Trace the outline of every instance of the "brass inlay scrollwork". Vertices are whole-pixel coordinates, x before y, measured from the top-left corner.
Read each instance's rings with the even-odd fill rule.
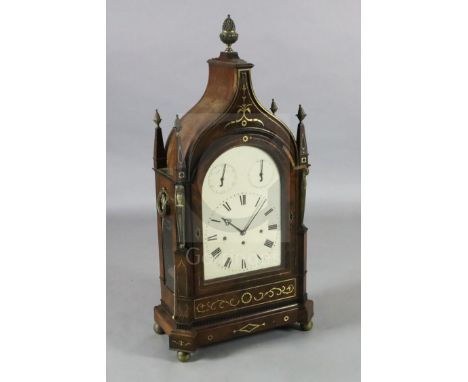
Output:
[[[221,309],[222,309],[227,305],[233,307],[234,307],[238,306],[241,301],[240,300],[233,297],[229,300],[219,299],[212,302],[207,302],[206,304],[202,303],[198,304],[196,307],[196,311],[200,313],[202,313],[210,311],[215,311]]]
[[[275,296],[287,295],[293,293],[295,288],[293,284],[286,285],[284,285],[281,287],[273,287],[267,291],[263,292],[259,291],[257,296],[253,296],[255,301],[260,301],[267,297],[271,298]]]
[[[272,301],[276,301],[288,298],[294,297],[296,293],[296,279],[290,279],[285,281],[273,283],[251,288],[243,291],[232,292],[233,294],[225,296],[221,296],[213,300],[205,299],[196,300],[194,306],[195,316],[204,316],[228,311],[265,303]]]
[[[246,83],[247,80],[245,71],[242,74],[243,85],[242,86],[243,95],[241,96],[242,100],[242,103],[238,105],[237,114],[241,114],[240,117],[229,122],[224,126],[227,127],[231,125],[235,125],[239,124],[243,127],[246,127],[249,122],[254,122],[258,123],[264,127],[264,123],[260,119],[247,117],[247,113],[250,114],[252,113],[251,106],[254,104],[250,103],[247,103],[246,99],[247,97],[246,92],[247,88]]]

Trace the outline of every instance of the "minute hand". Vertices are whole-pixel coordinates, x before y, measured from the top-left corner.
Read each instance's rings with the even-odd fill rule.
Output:
[[[265,199],[260,206],[256,211],[252,217],[251,217],[246,225],[242,231],[243,234],[245,234],[245,233],[253,221],[254,219],[262,208],[266,201],[266,199]]]

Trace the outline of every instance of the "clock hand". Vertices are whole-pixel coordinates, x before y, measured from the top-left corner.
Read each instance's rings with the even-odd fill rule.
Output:
[[[220,186],[218,187],[223,187],[224,177],[226,166],[226,164],[224,164],[222,175],[220,179]]]
[[[260,177],[260,182],[264,181],[263,180],[263,160],[261,160],[261,166],[259,175]]]
[[[251,217],[246,225],[242,231],[242,233],[240,234],[244,235],[251,224],[259,212],[262,208],[266,201],[266,199],[264,199],[260,206],[257,209],[253,216]]]
[[[231,219],[220,218],[225,222],[226,226],[230,225],[241,233],[241,235],[243,235],[243,231],[231,222]]]

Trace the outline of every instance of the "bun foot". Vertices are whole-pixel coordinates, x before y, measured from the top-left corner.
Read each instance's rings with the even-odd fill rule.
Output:
[[[153,329],[156,334],[160,334],[158,335],[164,334],[164,330],[155,322],[153,326]]]
[[[186,362],[190,360],[191,356],[191,354],[189,352],[177,351],[177,357],[180,362]]]
[[[302,323],[300,325],[300,329],[303,331],[310,331],[312,329],[313,325],[312,321],[310,321],[304,324],[305,323]]]

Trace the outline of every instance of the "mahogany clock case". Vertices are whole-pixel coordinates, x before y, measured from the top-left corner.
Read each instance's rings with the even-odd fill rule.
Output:
[[[281,326],[298,324],[305,330],[310,329],[314,303],[307,299],[306,280],[307,258],[307,229],[303,224],[305,201],[305,178],[308,173],[308,154],[303,120],[306,116],[301,106],[298,113],[299,123],[295,138],[289,128],[258,102],[253,91],[250,71],[253,65],[239,59],[237,53],[223,52],[218,59],[209,60],[210,73],[207,88],[203,97],[189,112],[177,121],[164,147],[157,114],[155,120],[157,126],[155,136],[154,165],[156,176],[156,193],[168,204],[158,218],[159,255],[161,282],[161,304],[155,307],[154,316],[157,332],[169,334],[169,348],[179,351],[179,359],[184,360],[199,347]],[[274,158],[281,180],[281,265],[212,280],[204,280],[203,254],[202,199],[202,186],[210,164],[225,151],[238,146],[257,147]],[[175,190],[183,190],[183,204],[176,201]]]

